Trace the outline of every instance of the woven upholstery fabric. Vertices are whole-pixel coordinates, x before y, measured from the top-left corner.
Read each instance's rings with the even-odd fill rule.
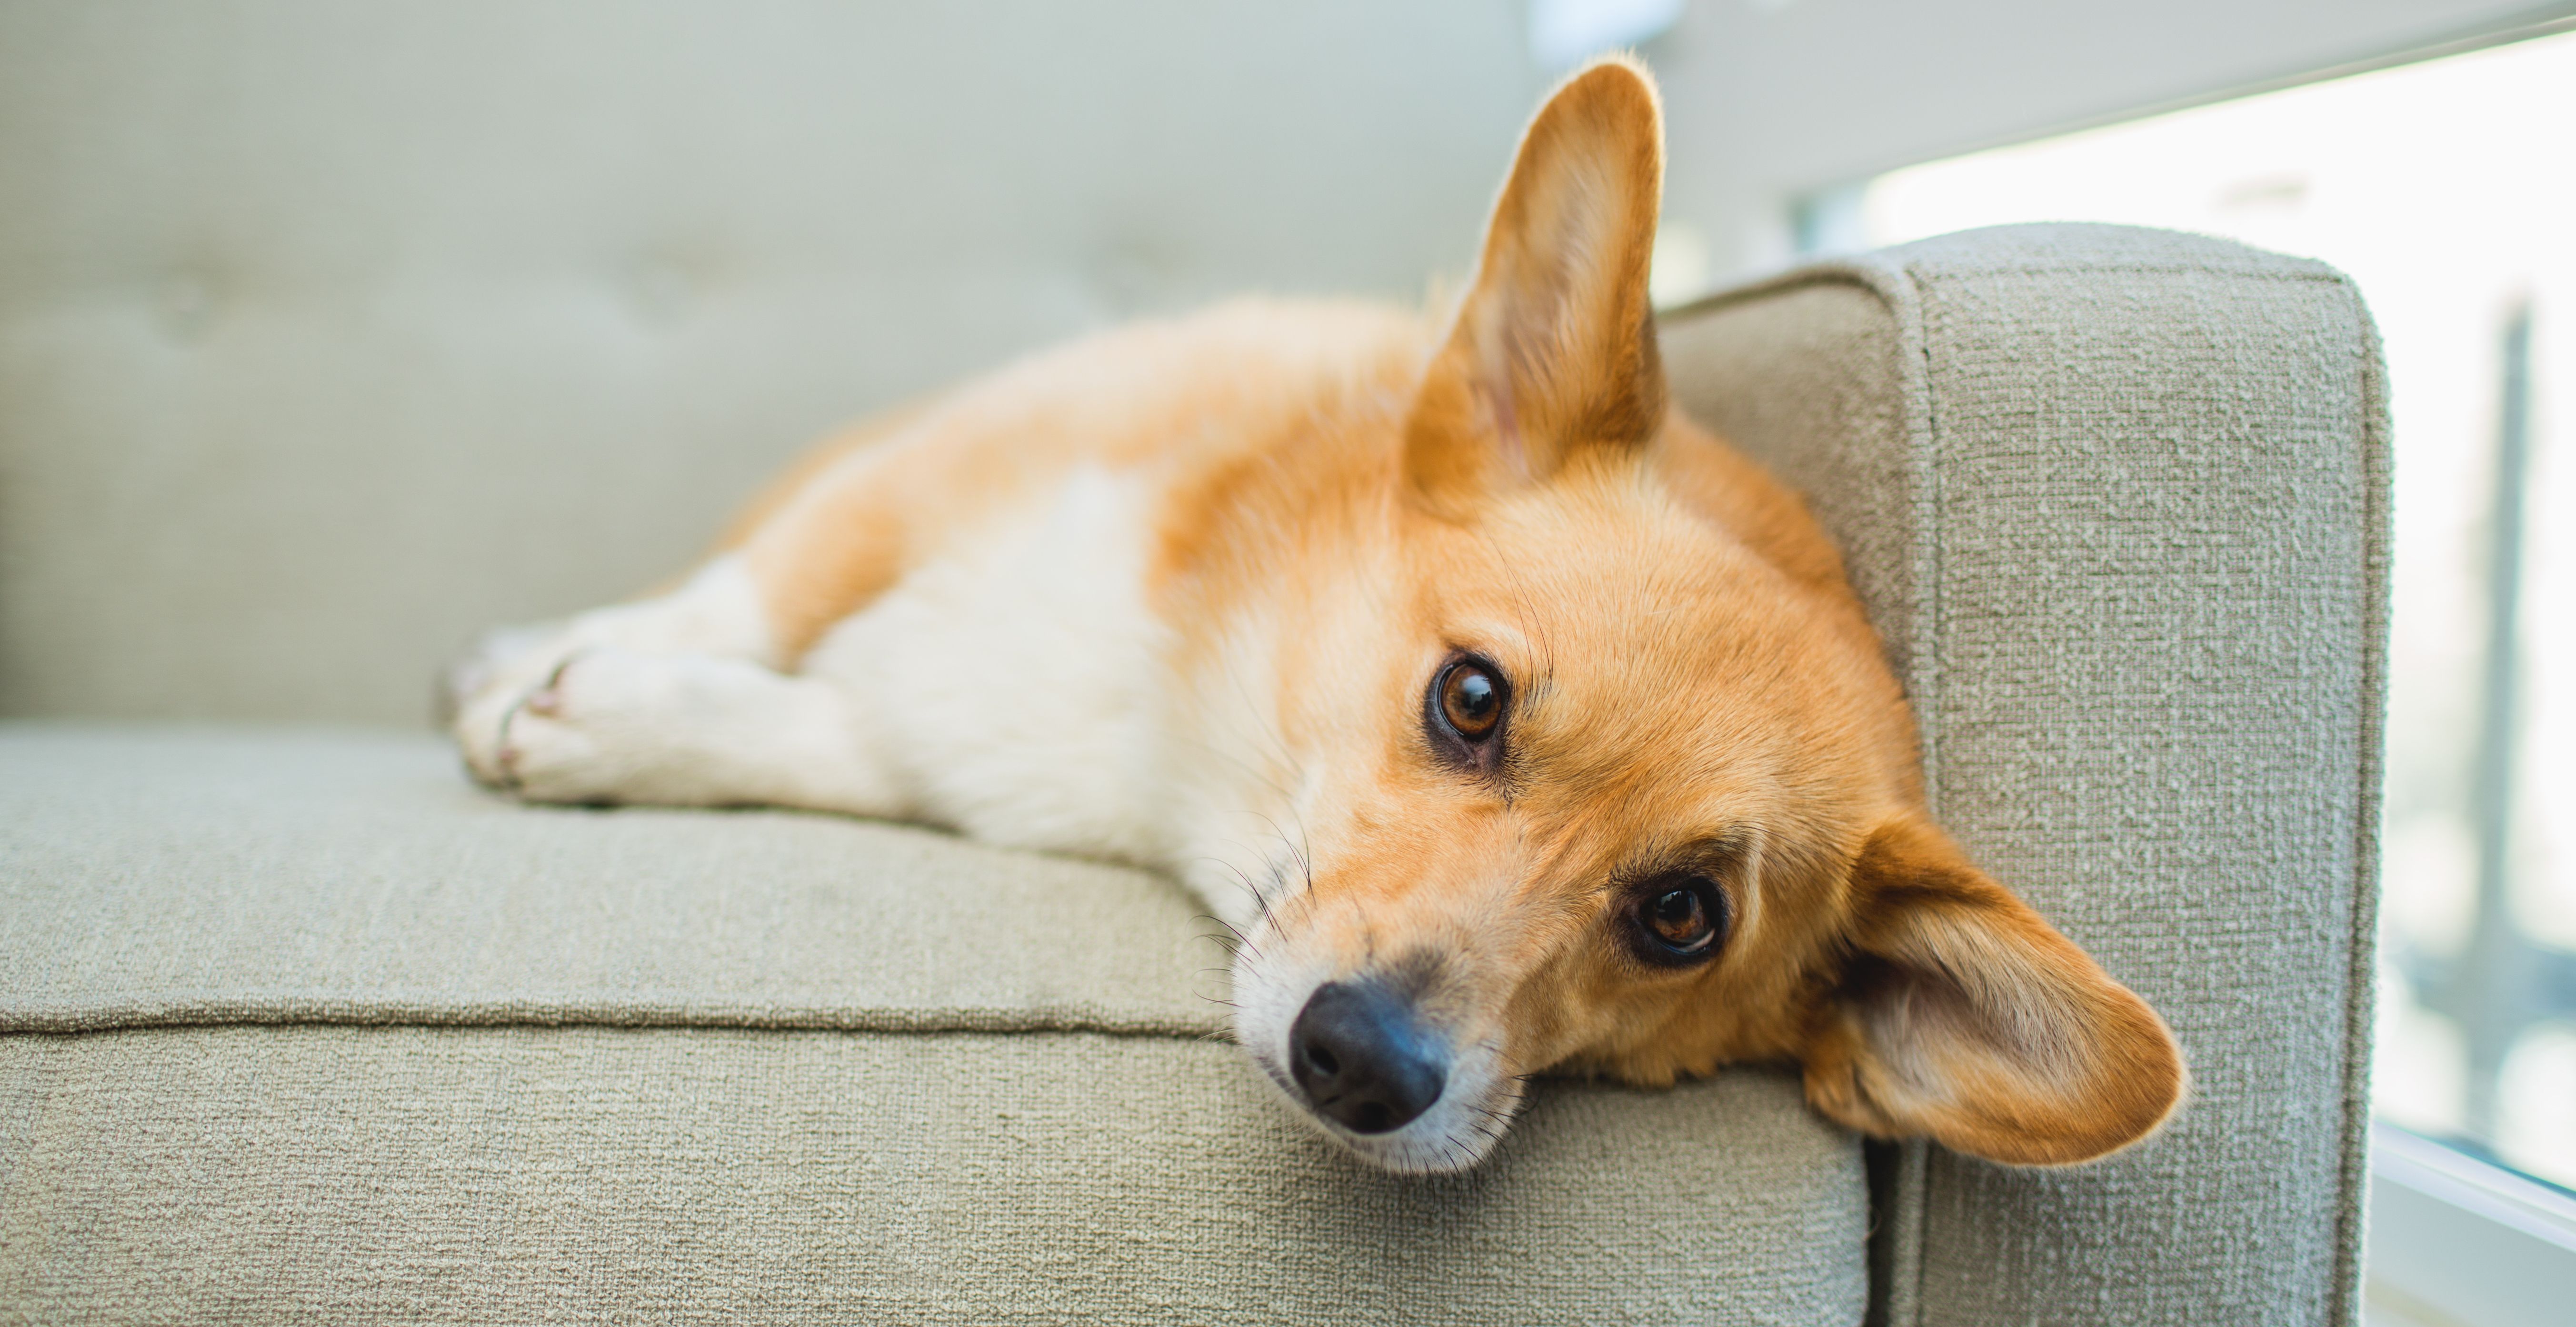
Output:
[[[915,828],[783,812],[529,810],[469,784],[451,747],[434,737],[317,730],[167,731],[18,724],[0,729],[0,795],[12,812],[0,829],[0,1016],[10,1028],[52,1031],[221,1022],[510,1022],[1008,1030],[1063,1028],[1208,1037],[1223,1030],[1221,958],[1177,886],[1143,873],[992,848]]]
[[[1669,317],[1664,345],[1681,403],[1799,484],[1843,543],[1916,703],[1936,813],[1979,860],[2164,1013],[2195,1073],[2194,1095],[2162,1136],[2103,1164],[2057,1172],[2008,1170],[1918,1146],[1888,1159],[1878,1259],[1879,1315],[1887,1323],[2340,1323],[2356,1312],[2383,659],[2387,448],[2377,342],[2358,292],[2331,269],[2195,237],[2095,226],[2035,226],[1971,232],[1793,275]]]
[[[1396,1178],[1358,1166],[1300,1124],[1217,1029],[1208,946],[1176,887],[1140,873],[997,851],[919,830],[817,816],[518,808],[466,786],[444,744],[427,737],[283,731],[148,731],[12,725],[0,729],[0,1321],[4,1322],[1590,1322],[1856,1323],[1864,1309],[1867,1202],[1859,1146],[1807,1109],[1790,1074],[1754,1068],[1662,1093],[1548,1082],[1490,1162],[1462,1178]]]
[[[1544,1092],[1493,1163],[1463,1177],[1422,1181],[1364,1170],[1287,1118],[1232,1047],[1203,1041],[1074,1033],[920,1035],[714,1029],[300,1027],[0,1037],[0,1318],[28,1322],[1281,1323],[1851,1323],[1860,1313],[1861,1189],[1849,1144],[1806,1112],[1787,1074],[1744,1073],[1658,1095],[1569,1087]]]

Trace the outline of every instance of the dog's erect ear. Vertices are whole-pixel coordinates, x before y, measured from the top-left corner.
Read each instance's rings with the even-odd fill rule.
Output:
[[[1662,186],[1662,127],[1657,93],[1649,75],[1633,62],[1614,59],[1594,64],[1562,84],[1528,127],[1491,220],[1477,273],[1445,345],[1430,366],[1408,425],[1405,464],[1408,497],[1444,518],[1462,518],[1489,494],[1548,477],[1585,447],[1632,448],[1652,437],[1663,417],[1665,396],[1647,284]]]
[[[2014,1165],[2057,1165],[2091,1160],[2152,1134],[2178,1104],[2188,1081],[2179,1048],[2159,1016],[2020,900],[1974,868],[1945,834],[1911,815],[1881,828],[1866,845],[1854,870],[1855,952],[1808,1043],[1805,1058],[1806,1095],[1818,1110],[1849,1127],[1878,1136],[1927,1135],[1955,1150]]]

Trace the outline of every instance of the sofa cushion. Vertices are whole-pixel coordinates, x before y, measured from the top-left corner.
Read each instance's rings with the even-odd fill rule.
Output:
[[[1749,1069],[1664,1093],[1550,1082],[1490,1162],[1463,1177],[1397,1178],[1361,1168],[1305,1129],[1220,1036],[1213,958],[1184,895],[1147,874],[993,850],[922,830],[796,814],[530,810],[468,787],[442,744],[425,737],[324,732],[100,729],[0,725],[0,1144],[0,1318],[192,1321],[642,1319],[661,1321],[1674,1321],[1855,1323],[1863,1310],[1867,1211],[1859,1147],[1805,1109],[1791,1074]]]
[[[1201,973],[1219,958],[1178,888],[1154,876],[1065,859],[1008,852],[920,829],[798,813],[529,809],[470,785],[451,749],[438,739],[316,730],[128,729],[23,725],[0,730],[0,783],[13,807],[0,905],[0,1004],[11,1029],[58,1031],[207,1022],[597,1023],[1015,1031],[1052,1028],[1200,1036],[1220,1032],[1223,988]]]

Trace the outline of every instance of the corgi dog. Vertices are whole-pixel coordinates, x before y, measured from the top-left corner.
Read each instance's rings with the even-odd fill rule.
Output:
[[[757,501],[699,570],[660,595],[493,637],[450,675],[454,735],[477,778],[532,802],[787,806],[940,824],[988,841],[1145,865],[1177,876],[1241,939],[1231,965],[1235,1038],[1291,1107],[1354,1154],[1394,1171],[1455,1171],[1486,1156],[1541,1072],[1661,1086],[1740,1062],[1799,1062],[1813,1109],[1868,1136],[1928,1138],[1998,1163],[2057,1166],[2107,1155],[2157,1130],[2186,1090],[2183,1057],[2160,1017],[1971,860],[1926,814],[1912,716],[1830,541],[1792,492],[1668,405],[1647,284],[1664,168],[1659,94],[1641,65],[1611,57],[1561,83],[1524,132],[1467,291],[1446,319],[1360,302],[1247,302],[1101,334],[944,393],[830,442]]]

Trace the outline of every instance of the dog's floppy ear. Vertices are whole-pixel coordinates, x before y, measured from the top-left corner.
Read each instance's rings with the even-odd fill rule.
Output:
[[[2059,1165],[2091,1160],[2138,1141],[2159,1127],[2181,1100],[2188,1079],[2178,1046],[2160,1017],[2025,904],[1972,866],[1948,837],[1927,821],[1907,814],[1882,827],[1867,843],[1853,872],[1856,925],[1851,959],[1818,1020],[1805,1053],[1806,1095],[1817,1110],[1852,1128],[1879,1136],[1927,1135],[1955,1150],[2015,1165]]]
[[[1491,493],[1548,477],[1586,447],[1632,448],[1652,437],[1664,416],[1665,396],[1647,284],[1662,186],[1662,129],[1657,90],[1641,65],[1615,58],[1592,65],[1560,85],[1527,129],[1491,220],[1477,273],[1446,342],[1426,374],[1408,426],[1404,467],[1408,497],[1433,514],[1460,519]]]

